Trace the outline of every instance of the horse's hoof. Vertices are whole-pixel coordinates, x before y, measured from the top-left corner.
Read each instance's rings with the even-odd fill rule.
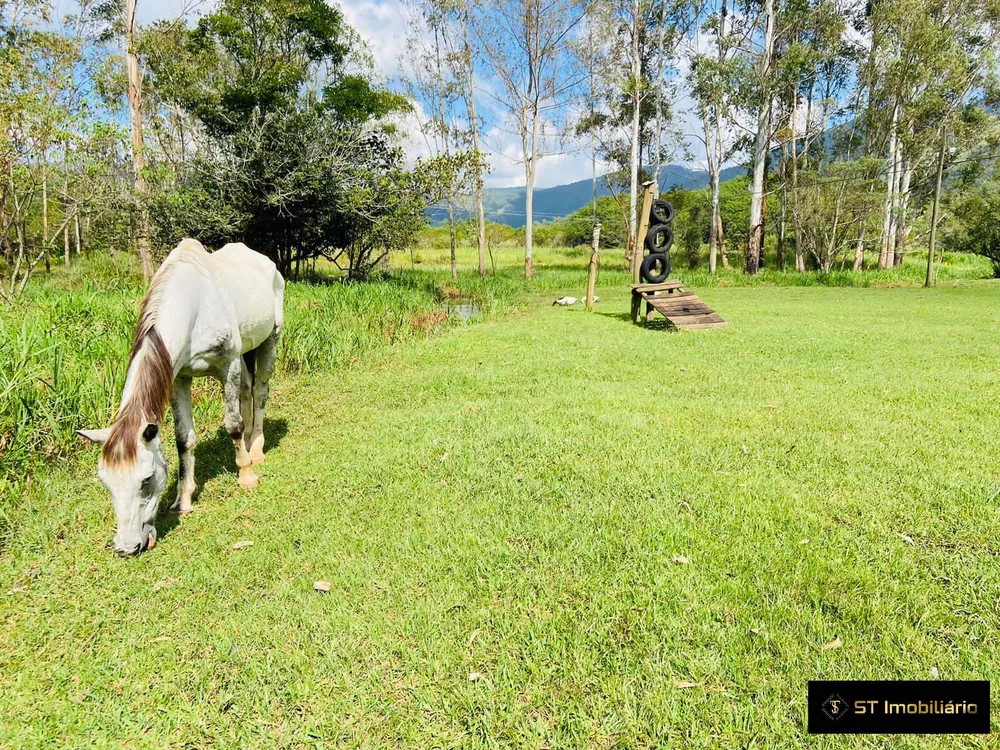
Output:
[[[256,453],[250,452],[251,465],[257,465],[265,462],[265,456],[262,452]]]
[[[250,472],[244,473],[241,472],[239,479],[239,485],[241,489],[248,490],[255,489],[259,483],[257,476]]]

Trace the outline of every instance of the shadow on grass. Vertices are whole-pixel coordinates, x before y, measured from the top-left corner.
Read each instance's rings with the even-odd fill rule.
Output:
[[[658,315],[652,322],[644,322],[640,324],[633,323],[630,313],[624,312],[619,313],[598,312],[594,313],[600,316],[618,320],[641,328],[646,330],[657,331],[672,331],[676,330],[674,326],[664,318]]]
[[[195,449],[195,476],[198,487],[194,496],[196,503],[203,485],[220,475],[231,473],[235,484],[236,476],[233,442],[221,425],[212,436],[197,443]],[[175,503],[177,490],[177,477],[176,472],[163,497],[160,511],[156,520],[157,540],[162,540],[175,528],[179,525],[181,517],[179,513],[165,510]],[[274,450],[288,431],[287,421],[281,418],[275,419],[264,418],[264,433],[266,441],[266,452]]]

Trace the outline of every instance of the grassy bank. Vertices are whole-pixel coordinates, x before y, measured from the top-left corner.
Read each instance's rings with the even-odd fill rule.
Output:
[[[996,282],[970,282],[939,289],[719,288],[698,293],[734,325],[726,330],[674,334],[630,325],[626,291],[604,288],[596,314],[539,304],[522,314],[406,342],[392,355],[328,374],[276,378],[262,484],[252,495],[237,491],[230,449],[215,422],[199,422],[197,511],[189,518],[163,517],[156,551],[125,562],[108,552],[111,504],[91,473],[97,450],[86,449],[87,466],[41,472],[16,515],[22,532],[0,559],[0,586],[7,595],[0,618],[0,746],[186,746],[835,748],[844,742],[804,734],[806,681],[812,678],[893,679],[993,679],[998,673],[999,517],[992,497],[999,483]],[[990,737],[869,737],[853,738],[851,748],[992,747]],[[331,582],[328,596],[312,590],[317,580]]]
[[[0,498],[12,496],[35,468],[65,459],[76,446],[75,428],[108,424],[117,409],[126,369],[132,328],[145,287],[130,257],[120,256],[78,262],[68,270],[60,267],[49,277],[38,275],[24,300],[14,308],[0,308]],[[449,319],[441,305],[449,295],[465,298],[478,307],[482,317],[510,309],[522,301],[522,287],[505,278],[482,280],[469,276],[443,286],[429,276],[399,274],[364,283],[342,284],[323,278],[311,283],[290,282],[286,300],[286,326],[278,366],[280,375],[332,371],[382,353],[396,344],[440,330],[457,321]],[[215,386],[199,382],[201,392]],[[0,499],[0,520],[4,512],[4,502]]]

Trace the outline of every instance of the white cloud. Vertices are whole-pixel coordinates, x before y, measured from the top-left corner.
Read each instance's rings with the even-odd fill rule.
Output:
[[[378,2],[374,0],[348,0],[340,3],[329,2],[341,8],[347,21],[368,44],[378,70],[388,79],[396,78],[400,72],[400,62],[399,57],[405,47],[406,26],[401,2]]]

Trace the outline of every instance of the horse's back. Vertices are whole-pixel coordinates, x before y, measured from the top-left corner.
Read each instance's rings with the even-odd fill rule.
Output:
[[[233,309],[242,341],[243,352],[256,348],[274,332],[282,323],[282,302],[284,282],[274,263],[267,257],[254,251],[242,243],[230,243],[210,255],[216,285],[229,301]]]

